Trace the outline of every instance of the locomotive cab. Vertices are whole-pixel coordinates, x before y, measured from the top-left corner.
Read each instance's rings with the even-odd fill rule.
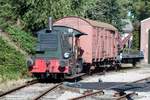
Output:
[[[84,35],[84,33],[80,33],[80,32],[71,28],[63,26],[54,26],[52,31],[47,31],[47,29],[43,29],[43,30],[37,32],[38,40],[38,42],[36,48],[36,54],[32,56],[32,60],[29,60],[28,62],[28,66],[29,70],[33,75],[39,77],[44,76],[53,76],[55,77],[60,76],[73,75],[77,73],[81,72],[81,67],[79,71],[79,67],[77,68],[76,62],[78,62],[78,55],[79,49],[78,51],[79,45],[79,37],[82,35]]]

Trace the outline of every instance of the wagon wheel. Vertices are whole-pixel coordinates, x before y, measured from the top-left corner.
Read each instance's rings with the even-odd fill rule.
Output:
[[[75,75],[77,72],[77,70],[75,66],[71,68],[71,75]]]
[[[78,62],[76,66],[77,72],[77,73],[81,73],[83,70],[83,65],[80,61],[79,64]]]
[[[90,74],[91,76],[94,71],[96,67],[94,66],[90,66],[89,72],[89,76]]]
[[[132,63],[133,68],[134,67],[136,67],[136,63],[137,64],[134,60]]]

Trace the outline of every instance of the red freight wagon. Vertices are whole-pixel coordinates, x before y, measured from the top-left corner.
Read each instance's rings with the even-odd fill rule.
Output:
[[[101,22],[99,22],[91,20],[78,17],[72,16],[68,16],[70,17],[65,17],[56,21],[54,24],[55,27],[55,25],[62,26],[67,26],[75,29],[83,33],[86,33],[87,35],[80,37],[80,45],[83,50],[84,50],[83,57],[84,62],[86,63],[101,62],[105,60],[105,61],[114,60],[116,58],[117,54],[117,39],[118,33],[117,29],[113,26],[109,24]]]
[[[37,32],[38,40],[36,49],[36,53],[32,58],[27,61],[28,68],[31,73],[35,76],[41,78],[48,78],[48,77],[57,79],[70,78],[68,79],[78,77],[84,75],[83,72],[86,73],[90,73],[93,71],[99,71],[97,70],[93,70],[99,68],[104,67],[104,69],[107,69],[108,67],[115,68],[115,69],[120,67],[121,63],[131,63],[134,65],[138,62],[144,57],[142,52],[139,52],[139,54],[133,54],[128,52],[126,53],[122,52],[123,47],[126,42],[127,42],[131,35],[132,34],[130,34],[122,40],[120,35],[115,27],[109,24],[95,21],[78,17],[74,17],[73,16],[69,17],[65,17],[56,21],[52,26],[52,21],[50,16],[49,20],[49,24],[48,28],[45,28]]]

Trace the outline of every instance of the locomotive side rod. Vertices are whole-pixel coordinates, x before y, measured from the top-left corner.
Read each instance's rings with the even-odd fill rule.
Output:
[[[51,87],[39,95],[32,100],[38,100],[45,95],[51,91],[52,91],[63,84],[62,82],[58,84],[52,87]]]
[[[109,88],[104,88],[106,89],[110,89],[115,87],[127,85],[132,83],[136,83],[145,81],[150,80],[150,77],[145,77],[147,78],[140,79],[132,82],[124,83],[126,84],[116,85]],[[69,99],[72,100],[77,100],[90,96],[94,95],[98,93],[102,93],[103,91],[104,90],[100,90],[95,92],[94,92],[84,95],[73,98]],[[122,96],[121,96],[117,99],[115,100],[121,100],[121,99],[131,95],[137,95],[137,94],[133,92],[133,93],[126,94]]]
[[[0,93],[0,97],[2,97],[6,95],[21,89],[28,86],[38,83],[38,80],[36,79],[31,81],[30,81],[23,85],[10,90],[1,94]]]

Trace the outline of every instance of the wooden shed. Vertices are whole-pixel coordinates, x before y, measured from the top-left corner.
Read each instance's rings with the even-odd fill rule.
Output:
[[[143,62],[145,63],[149,63],[150,65],[150,18],[148,18],[142,21],[141,22],[141,38],[140,42],[141,40],[140,47],[141,51],[145,52],[144,53],[144,58]]]

